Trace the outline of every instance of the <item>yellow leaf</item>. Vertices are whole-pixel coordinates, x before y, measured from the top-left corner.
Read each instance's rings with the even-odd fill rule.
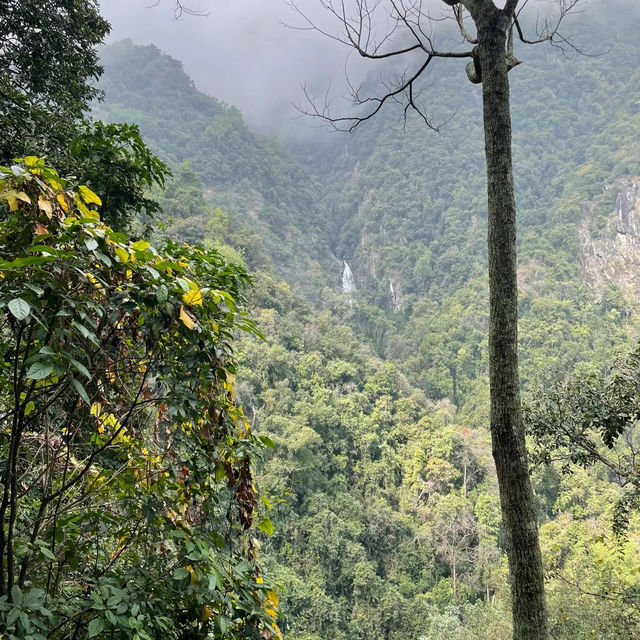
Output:
[[[116,254],[119,258],[122,263],[125,263],[129,261],[129,255],[128,251],[121,247],[117,246],[114,249],[114,250]]]
[[[47,178],[46,183],[50,185],[54,190],[58,191],[62,190],[63,187],[62,183],[54,178]]]
[[[263,584],[264,582],[263,578],[261,577],[257,577],[256,579],[256,583],[259,584]]]
[[[37,164],[38,160],[38,156],[25,156],[24,161],[25,165],[29,167],[33,167]]]
[[[20,200],[26,203],[31,204],[31,199],[27,194],[23,192],[16,193],[16,197]]]
[[[210,617],[211,617],[212,613],[212,612],[209,606],[205,605],[203,608],[202,618],[202,622],[207,622]]]
[[[69,208],[65,195],[61,193],[57,194],[56,198],[60,206],[66,214],[69,212]]]
[[[195,318],[188,312],[184,308],[184,306],[181,306],[180,315],[180,319],[183,323],[188,329],[193,330],[195,326]]]
[[[78,196],[76,195],[74,199],[74,202],[76,206],[85,217],[89,217],[91,216],[91,212],[90,211]]]
[[[99,416],[101,412],[102,406],[100,402],[94,402],[91,407],[90,410],[90,415],[96,416],[97,417]]]
[[[38,208],[42,211],[50,218],[52,217],[52,206],[50,202],[44,198],[45,197],[40,196],[38,202]]]
[[[5,199],[9,204],[9,211],[15,211],[18,207],[18,200],[16,199],[16,195],[14,191],[10,191],[5,195]]]
[[[279,603],[279,598],[277,592],[273,591],[268,591],[267,594],[267,598],[268,602],[272,604],[273,608],[277,608]]]
[[[102,201],[94,192],[84,185],[78,187],[81,195],[83,199],[87,204],[92,203],[96,204],[101,207]]]
[[[201,293],[199,289],[191,289],[183,295],[183,300],[186,304],[191,305],[202,306],[202,297]]]

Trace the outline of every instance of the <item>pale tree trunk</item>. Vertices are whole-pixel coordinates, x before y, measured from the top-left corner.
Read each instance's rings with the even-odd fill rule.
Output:
[[[453,596],[456,601],[457,599],[457,565],[456,560],[457,560],[456,556],[454,556],[452,566],[452,578]]]
[[[488,185],[488,245],[490,304],[489,350],[492,449],[497,472],[510,573],[514,632],[514,640],[548,640],[548,629],[544,590],[544,577],[538,535],[537,519],[533,493],[530,481],[519,394],[517,330],[516,215],[512,167],[510,101],[506,48],[509,19],[502,11],[495,9],[476,21],[479,44],[477,50],[482,78],[484,127]]]

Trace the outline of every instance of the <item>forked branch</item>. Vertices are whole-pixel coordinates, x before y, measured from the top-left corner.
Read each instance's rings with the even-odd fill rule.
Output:
[[[530,0],[506,0],[502,9],[498,8],[493,0],[441,0],[446,7],[444,14],[432,15],[427,8],[428,0],[317,0],[338,26],[335,32],[321,25],[300,8],[297,0],[288,0],[288,4],[302,20],[302,24],[297,26],[285,25],[295,29],[313,30],[353,50],[363,59],[405,61],[406,72],[399,74],[391,71],[391,78],[380,82],[382,89],[376,94],[365,95],[362,84],[356,89],[347,72],[347,85],[353,105],[362,108],[361,115],[335,116],[329,107],[328,92],[321,106],[305,87],[306,107],[297,107],[301,113],[319,118],[337,130],[350,132],[377,114],[386,103],[395,102],[404,105],[403,115],[406,122],[408,111],[414,111],[429,128],[438,130],[417,102],[419,80],[434,58],[472,58],[465,67],[470,82],[481,83],[482,77],[478,55],[479,38],[468,25],[485,19],[488,14],[500,14],[508,18],[509,31],[505,51],[509,71],[520,63],[514,55],[514,29],[520,41],[526,44],[549,42],[556,46],[578,50],[559,31],[562,22],[570,14],[577,13],[580,0],[557,0],[559,11],[554,20],[546,19],[536,26],[537,39],[525,38],[519,16]],[[450,25],[453,20],[460,41],[456,47],[441,48],[437,40],[439,24],[445,22]],[[453,40],[451,30],[442,29],[442,34],[449,40]]]
[[[204,10],[198,10],[192,9],[186,6],[182,0],[174,0],[175,4],[174,9],[174,15],[176,20],[180,20],[184,15],[199,16],[204,16],[209,15],[210,11]],[[156,0],[148,7],[155,7],[160,4],[161,0]]]
[[[319,118],[338,130],[351,132],[361,124],[375,116],[386,103],[394,102],[404,105],[403,115],[405,123],[409,111],[414,111],[429,128],[438,131],[438,126],[433,123],[416,101],[419,92],[415,84],[435,58],[473,58],[473,51],[469,49],[453,50],[440,48],[436,43],[436,25],[447,18],[429,15],[421,0],[353,0],[348,11],[347,0],[318,0],[339,25],[339,32],[332,32],[321,26],[299,7],[296,0],[291,0],[287,3],[303,20],[302,26],[286,25],[291,28],[316,31],[355,51],[361,58],[373,60],[397,58],[406,60],[407,71],[400,74],[393,73],[392,78],[381,81],[384,91],[376,95],[364,95],[362,85],[356,88],[347,75],[347,86],[354,106],[365,108],[362,115],[335,117],[330,110],[327,95],[321,107],[305,86],[306,107],[297,107],[301,113]],[[452,8],[465,44],[474,43],[474,38],[465,30],[462,6]]]

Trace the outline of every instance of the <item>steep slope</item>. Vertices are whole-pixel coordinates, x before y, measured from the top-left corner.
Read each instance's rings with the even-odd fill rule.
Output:
[[[460,407],[468,400],[475,404],[485,378],[486,292],[486,228],[485,179],[479,89],[466,81],[462,66],[444,63],[425,80],[425,107],[437,122],[446,122],[437,134],[411,119],[403,132],[400,109],[390,109],[343,141],[339,159],[326,175],[327,202],[336,232],[330,239],[336,256],[347,261],[354,275],[356,309],[348,319],[363,335],[372,338],[379,353],[393,360],[432,398],[450,397]],[[519,224],[519,250],[524,384],[536,382],[542,361],[558,376],[577,366],[597,366],[613,345],[625,345],[629,334],[629,308],[638,296],[632,267],[639,256],[632,235],[616,230],[616,198],[631,188],[640,172],[639,134],[640,51],[627,24],[633,16],[640,18],[640,8],[630,6],[623,12],[584,14],[572,24],[573,37],[590,55],[565,56],[553,48],[522,48],[517,55],[525,62],[512,72],[515,173]]]
[[[179,65],[155,49],[123,43],[105,51],[107,102],[99,108],[110,118],[138,121],[156,150],[176,166],[189,159],[193,169],[179,167],[164,199],[171,234],[225,245],[224,251],[240,253],[255,273],[254,312],[267,340],[243,339],[238,393],[252,424],[278,444],[266,455],[258,477],[276,533],[261,542],[265,560],[282,585],[283,627],[291,640],[443,640],[507,639],[509,628],[504,549],[487,431],[485,231],[484,175],[478,89],[468,85],[457,67],[428,82],[437,120],[455,116],[437,135],[409,121],[406,133],[398,132],[396,114],[390,112],[316,156],[312,144],[296,151],[297,163],[276,143],[252,136],[236,110],[196,92]],[[622,235],[635,238],[635,186],[640,170],[638,97],[640,49],[619,25],[585,21],[581,29],[586,40],[606,43],[617,32],[616,57],[563,59],[546,50],[521,54],[527,62],[513,74],[515,150],[520,220],[522,377],[526,390],[572,371],[599,370],[615,348],[624,349],[637,333],[632,292],[626,286],[634,257],[625,257],[626,270],[614,266]],[[611,536],[612,508],[622,489],[603,469],[578,470],[566,476],[559,467],[539,467],[533,472],[539,503],[554,636],[560,640],[597,637],[606,640],[631,640],[639,633],[640,551],[637,516],[624,545]],[[344,293],[339,283],[345,260],[353,270],[356,290]],[[593,261],[596,254],[603,256],[611,270]]]
[[[125,121],[138,124],[150,147],[176,170],[183,162],[189,162],[205,186],[208,202],[232,217],[234,226],[246,227],[255,242],[265,246],[261,254],[278,273],[296,284],[302,283],[308,296],[330,282],[327,274],[335,269],[327,243],[326,218],[317,181],[289,155],[276,140],[259,136],[250,131],[238,110],[199,92],[185,73],[181,63],[164,54],[155,46],[137,46],[128,40],[104,47],[101,58],[105,70],[99,85],[105,92],[105,100],[95,107],[95,116],[110,121]],[[197,216],[189,221],[181,220],[181,232],[184,239],[203,240],[209,220]],[[249,267],[263,267],[255,258],[254,251],[247,249],[244,256]],[[299,272],[307,273],[307,278],[296,277]]]
[[[485,198],[483,139],[480,89],[466,82],[462,65],[444,62],[426,78],[422,99],[433,121],[444,123],[439,133],[431,132],[414,117],[403,132],[401,110],[390,108],[343,141],[342,154],[326,181],[330,208],[338,232],[332,239],[337,255],[349,260],[359,286],[378,307],[410,309],[413,300],[425,297],[438,299],[458,289],[472,274],[484,270]],[[511,73],[516,188],[520,231],[520,263],[540,261],[557,276],[579,255],[578,237],[579,211],[570,210],[577,200],[588,201],[617,179],[637,172],[638,98],[640,94],[640,53],[626,22],[640,16],[639,7],[612,13],[607,21],[588,13],[572,24],[573,37],[591,55],[566,57],[554,48],[526,47],[516,53],[525,62]],[[403,306],[398,304],[398,295],[391,295],[389,283],[404,292]],[[609,215],[607,208],[594,215]],[[607,50],[614,39],[616,50]]]

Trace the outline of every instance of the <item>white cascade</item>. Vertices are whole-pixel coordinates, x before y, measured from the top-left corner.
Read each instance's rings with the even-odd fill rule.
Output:
[[[344,293],[351,293],[356,290],[354,277],[351,269],[349,264],[345,260],[344,264],[344,268],[342,276],[342,287]]]

